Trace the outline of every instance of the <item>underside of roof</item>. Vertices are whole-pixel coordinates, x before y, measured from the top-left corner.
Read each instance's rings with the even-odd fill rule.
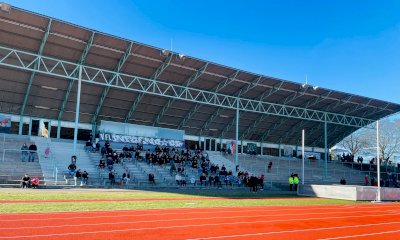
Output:
[[[110,35],[16,8],[12,8],[10,13],[0,12],[0,47],[14,49],[78,64],[136,76],[184,87],[252,100],[287,106],[355,117],[374,121],[400,111],[400,105],[388,102],[322,88],[314,89],[310,86],[270,77],[255,74],[187,56]],[[93,123],[105,120],[184,130],[186,134],[208,136],[218,138],[235,138],[236,110],[221,106],[156,95],[138,91],[130,91],[126,89],[82,82],[82,87],[79,122]],[[0,112],[68,121],[74,121],[77,89],[77,81],[42,73],[0,65]],[[239,139],[296,145],[301,143],[301,128],[307,131],[306,146],[324,147],[324,122],[292,117],[281,114],[266,114],[259,111],[240,111],[239,130]],[[327,128],[328,146],[332,146],[348,135],[362,126],[358,125],[328,123]],[[0,48],[0,58],[4,58],[6,51]]]

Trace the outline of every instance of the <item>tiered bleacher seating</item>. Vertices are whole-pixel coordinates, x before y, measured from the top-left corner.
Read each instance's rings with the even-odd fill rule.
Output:
[[[30,177],[37,176],[41,181],[41,185],[46,184],[44,180],[43,175],[39,162],[38,155],[34,162],[28,162],[28,159],[24,162],[21,161],[21,146],[25,143],[29,146],[31,140],[26,136],[22,136],[10,134],[2,134],[0,140],[1,138],[0,149],[0,165],[1,163],[0,172],[0,187],[20,187],[20,183],[23,176],[27,173]]]

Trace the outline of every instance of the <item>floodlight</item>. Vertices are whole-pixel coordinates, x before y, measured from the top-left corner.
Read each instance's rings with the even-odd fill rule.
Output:
[[[0,3],[0,10],[3,12],[9,13],[11,9],[11,5],[6,3]]]
[[[301,86],[302,88],[306,88],[307,86],[306,82],[305,84],[304,82]]]
[[[320,87],[317,86],[313,86],[313,90],[316,90]]]
[[[184,59],[185,57],[185,55],[181,53],[179,54],[178,55],[179,60],[180,59]]]
[[[162,55],[167,56],[170,54],[170,51],[165,49],[161,51]]]

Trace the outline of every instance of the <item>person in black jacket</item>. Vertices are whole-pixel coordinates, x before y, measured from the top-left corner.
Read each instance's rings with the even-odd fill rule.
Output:
[[[82,174],[82,179],[81,186],[83,182],[86,186],[88,182],[88,175],[89,175],[85,169],[84,172]]]
[[[25,174],[21,180],[21,187],[24,188],[29,188],[31,184],[31,181],[29,176],[27,175],[29,174]]]
[[[29,146],[29,157],[28,161],[34,162],[36,151],[37,153],[37,147],[34,142]]]
[[[109,173],[109,177],[110,183],[112,186],[115,184],[115,173],[112,169]]]

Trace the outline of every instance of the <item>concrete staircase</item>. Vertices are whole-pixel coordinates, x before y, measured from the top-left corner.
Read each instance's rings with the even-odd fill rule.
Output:
[[[28,162],[27,158],[25,162],[22,162],[21,157],[21,153],[20,148],[25,142],[29,148],[30,140],[28,136],[22,136],[10,134],[1,134],[0,137],[0,158],[0,187],[20,187],[20,180],[24,174],[28,174],[31,178],[34,176],[38,176],[41,181],[41,185],[48,184],[44,181],[43,174],[37,156],[34,162]]]

